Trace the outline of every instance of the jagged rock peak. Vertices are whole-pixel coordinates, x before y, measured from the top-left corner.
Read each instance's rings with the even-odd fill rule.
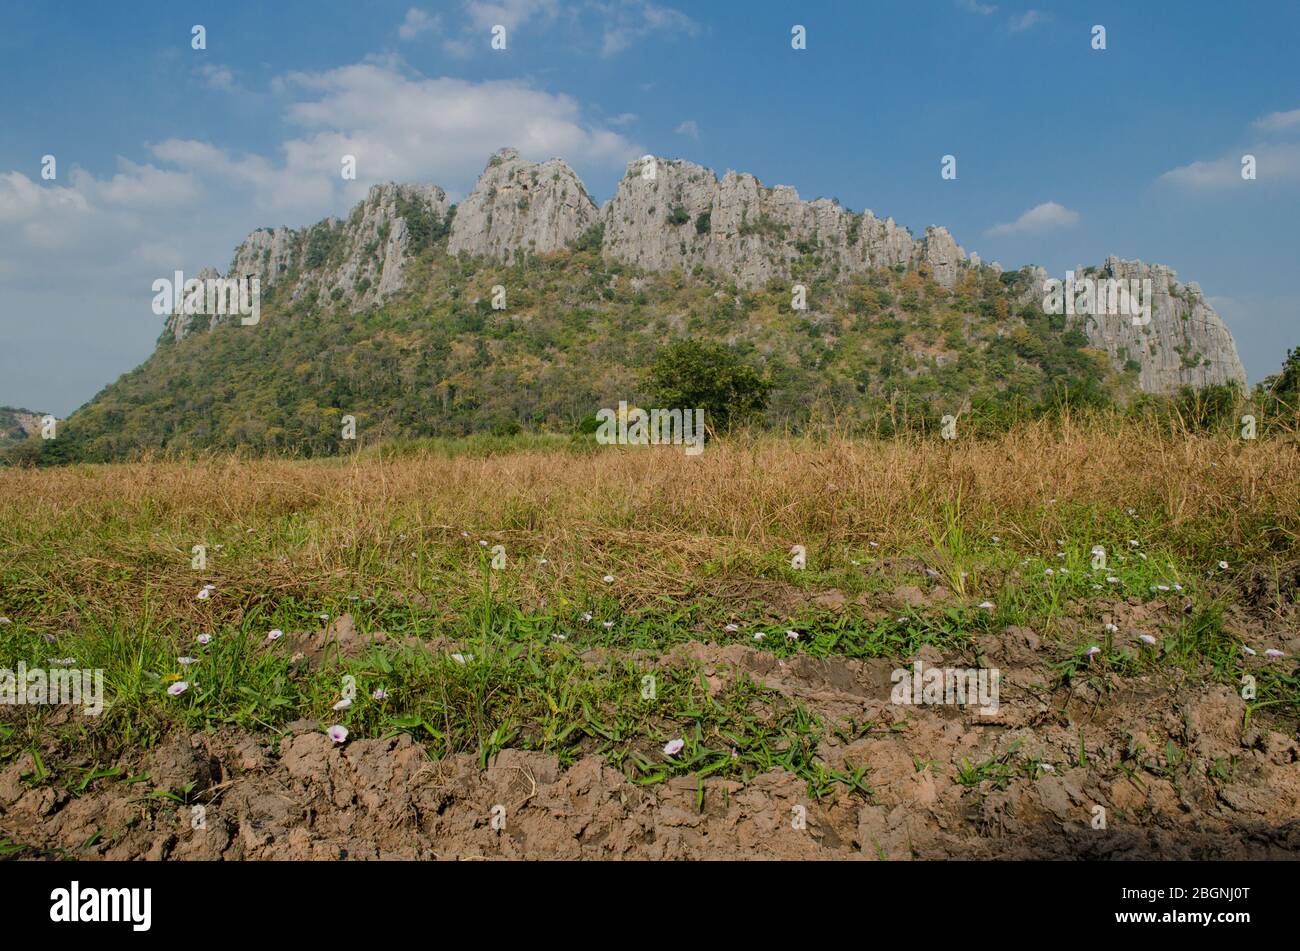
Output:
[[[1139,382],[1143,391],[1161,393],[1173,391],[1184,385],[1198,387],[1235,381],[1245,386],[1247,377],[1229,330],[1195,283],[1180,283],[1171,267],[1110,256],[1100,268],[1075,268],[1076,277],[1089,276],[1100,279],[1151,281],[1151,322],[1137,326],[1132,319],[1105,316],[1081,318],[1091,346],[1107,351],[1114,365],[1123,365],[1132,359],[1140,365]]]
[[[539,164],[523,159],[515,148],[503,148],[493,154],[470,195],[458,206],[448,246],[449,252],[504,259],[523,253],[546,253],[564,248],[597,223],[599,211],[570,165],[555,157]]]
[[[358,308],[374,305],[405,286],[404,268],[410,255],[446,232],[450,207],[445,191],[435,185],[387,183],[371,186],[365,199],[356,205],[345,220],[330,217],[308,228],[260,228],[249,235],[236,250],[226,276],[233,279],[258,277],[264,299],[271,289],[296,301],[315,291],[322,303]],[[176,340],[186,335],[197,322],[174,314],[167,327]],[[196,277],[221,276],[210,268]],[[210,329],[214,322],[203,321]]]
[[[794,188],[785,184],[767,188],[753,175],[728,171],[720,180],[711,169],[686,161],[647,156],[630,163],[613,199],[604,207],[604,250],[607,256],[649,269],[710,267],[732,277],[741,287],[760,287],[773,278],[788,279],[795,263],[808,254],[817,257],[825,268],[855,273],[888,266],[929,264],[937,281],[951,288],[964,254],[944,229],[933,229],[933,236],[919,242],[891,219],[879,220],[869,211],[854,214],[828,198],[803,202]]]

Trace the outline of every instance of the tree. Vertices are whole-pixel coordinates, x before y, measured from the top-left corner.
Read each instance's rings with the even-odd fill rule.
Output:
[[[704,409],[707,428],[714,433],[724,433],[738,425],[759,418],[766,407],[772,386],[756,369],[742,362],[731,349],[723,345],[683,339],[660,349],[649,371],[646,384],[655,406],[666,409]]]
[[[1269,377],[1264,381],[1264,385],[1274,398],[1294,408],[1300,405],[1300,346],[1289,351],[1280,373]]]

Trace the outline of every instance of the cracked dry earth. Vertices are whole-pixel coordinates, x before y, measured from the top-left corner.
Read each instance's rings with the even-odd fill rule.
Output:
[[[597,756],[585,756],[563,770],[554,756],[506,749],[484,770],[470,754],[435,761],[408,735],[333,744],[315,721],[298,721],[279,738],[227,732],[175,737],[122,765],[124,775],[150,774],[151,786],[178,792],[192,783],[187,804],[143,796],[120,783],[96,783],[80,797],[58,788],[31,788],[21,779],[34,765],[26,754],[0,772],[0,832],[47,855],[115,859],[474,859],[507,858],[605,859],[1262,858],[1300,855],[1300,750],[1294,738],[1257,721],[1243,729],[1244,702],[1230,687],[1178,679],[1177,672],[1117,681],[1104,697],[1087,685],[1055,689],[1034,633],[1012,628],[980,646],[988,662],[1002,670],[1001,705],[995,715],[961,707],[893,705],[889,700],[893,662],[775,656],[741,645],[688,644],[663,658],[661,664],[697,663],[713,691],[741,672],[805,704],[830,723],[849,718],[874,725],[854,738],[828,735],[818,752],[829,766],[868,766],[869,800],[840,787],[820,800],[810,798],[804,780],[778,769],[743,782],[706,777],[701,808],[695,777],[684,777],[649,786],[636,785]],[[1004,756],[1013,765],[1035,761],[1048,768],[1015,769],[1007,782],[959,783],[961,766]],[[926,663],[963,665],[928,646],[917,656]],[[1096,828],[1096,806],[1105,808],[1106,828]],[[796,828],[800,805],[806,812],[806,828]]]

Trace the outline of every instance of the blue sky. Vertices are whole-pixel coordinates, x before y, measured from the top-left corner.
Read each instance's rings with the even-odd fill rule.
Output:
[[[1288,346],[1300,346],[1296,211],[1300,206],[1300,3],[1261,2],[1239,7],[1207,2],[1027,3],[936,0],[825,2],[586,0],[496,0],[242,3],[18,4],[0,4],[0,80],[5,87],[0,163],[0,403],[67,414],[150,353],[162,323],[150,310],[154,278],[228,265],[234,246],[256,226],[303,225],[347,210],[374,181],[431,181],[462,197],[495,147],[515,144],[530,158],[565,157],[599,202],[609,197],[628,160],[648,152],[740,171],[895,219],[919,234],[929,224],[945,224],[964,247],[1010,267],[1037,262],[1054,274],[1113,255],[1165,263],[1202,288],[1232,329],[1252,382],[1277,370]],[[943,154],[956,155],[958,179],[945,182],[938,172]],[[357,155],[357,182],[339,176],[342,154]],[[1258,178],[1241,181],[1241,155],[1256,155]],[[807,50],[790,49],[793,25],[807,27]],[[506,50],[490,49],[491,28],[506,26]],[[41,179],[42,156],[55,155],[57,178]],[[191,49],[193,25],[206,27],[206,50]],[[1095,24],[1106,27],[1106,50],[1090,46]]]

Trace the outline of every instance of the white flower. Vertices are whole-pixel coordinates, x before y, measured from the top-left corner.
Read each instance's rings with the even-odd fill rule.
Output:
[[[1055,573],[1054,569],[1049,568],[1045,570],[1045,576],[1053,576]]]
[[[344,698],[333,705],[332,709],[335,711],[340,711],[345,710],[351,707],[353,702],[351,698]]]
[[[167,693],[172,696],[178,696],[187,691],[189,687],[189,683],[183,681],[179,681],[167,687]]]
[[[0,625],[8,625],[12,623],[8,617],[0,616]]]
[[[1154,645],[1158,643],[1156,638],[1152,635],[1143,633],[1138,635],[1139,640],[1149,645]]]
[[[663,748],[664,754],[668,756],[674,756],[680,752],[684,747],[684,739],[678,738],[669,741]]]
[[[991,537],[991,541],[995,544],[1000,542],[1000,537],[995,535]]]
[[[208,645],[212,640],[212,636],[206,633],[202,633],[196,639],[198,644],[202,646]]]
[[[185,667],[199,662],[199,658],[187,656],[178,657],[178,663]]]
[[[1285,653],[1281,650],[1270,648],[1265,651],[1265,656],[1274,659],[1285,657]]]
[[[487,547],[488,544],[486,540],[479,540],[478,544],[483,547]]]
[[[327,621],[330,619],[330,615],[326,613],[322,613],[318,615],[319,619],[323,621]]]
[[[1146,553],[1140,552],[1139,551],[1138,556],[1138,557],[1144,561],[1146,561],[1147,557]]]
[[[739,627],[737,625],[728,623],[730,624],[725,625],[724,630],[728,633],[736,633],[739,631]]]
[[[549,563],[548,559],[544,558],[540,558],[539,561],[539,565],[543,566],[548,564]]]
[[[1244,654],[1248,656],[1256,656],[1256,651],[1245,644],[1241,645],[1241,649]]]
[[[567,634],[560,633],[552,634],[553,640],[562,641],[567,641]]]
[[[607,629],[613,629],[615,622],[613,621],[605,621],[601,624]]]
[[[987,610],[993,610],[995,606],[992,602],[986,600],[979,605],[979,608]]]
[[[1108,584],[1116,584],[1120,583],[1120,579],[1114,576],[1110,576],[1106,578]]]
[[[1104,630],[1109,633],[1115,633],[1118,631],[1118,627],[1113,623],[1106,623],[1104,626]]]
[[[215,586],[209,584],[204,586],[197,594],[196,598],[200,600],[206,600],[210,598],[212,593],[215,589]]]
[[[753,634],[753,638],[755,641],[759,641],[764,640],[765,634],[761,632]]]
[[[602,579],[604,583],[609,584],[613,583],[615,579],[612,575],[605,575]]]
[[[792,640],[798,640],[800,636],[798,632],[791,630],[786,630],[786,635],[787,639]]]
[[[1139,547],[1139,541],[1135,539],[1130,539],[1128,543],[1130,547],[1135,548]]]
[[[1229,567],[1227,561],[1221,561],[1217,564],[1220,570],[1225,570]]]
[[[1097,646],[1091,646],[1086,649],[1084,656],[1090,658],[1101,653],[1101,649]]]
[[[377,688],[372,694],[372,700],[381,701],[388,699],[388,692],[383,688]]]
[[[343,725],[334,725],[327,730],[327,734],[332,741],[337,744],[341,744],[347,739],[349,732]]]
[[[465,665],[468,659],[472,659],[472,655],[466,655],[459,653],[454,653],[450,655],[452,660],[461,665]]]
[[[1038,766],[1045,772],[1051,773],[1055,772],[1055,768],[1052,764],[1042,763]]]
[[[869,542],[869,546],[873,548],[879,548],[879,544],[873,541]]]
[[[279,629],[272,629],[267,636],[267,640],[274,641],[283,637],[283,631]]]
[[[587,612],[581,615],[581,620],[585,622],[589,622],[593,619],[593,615],[589,612]]]

